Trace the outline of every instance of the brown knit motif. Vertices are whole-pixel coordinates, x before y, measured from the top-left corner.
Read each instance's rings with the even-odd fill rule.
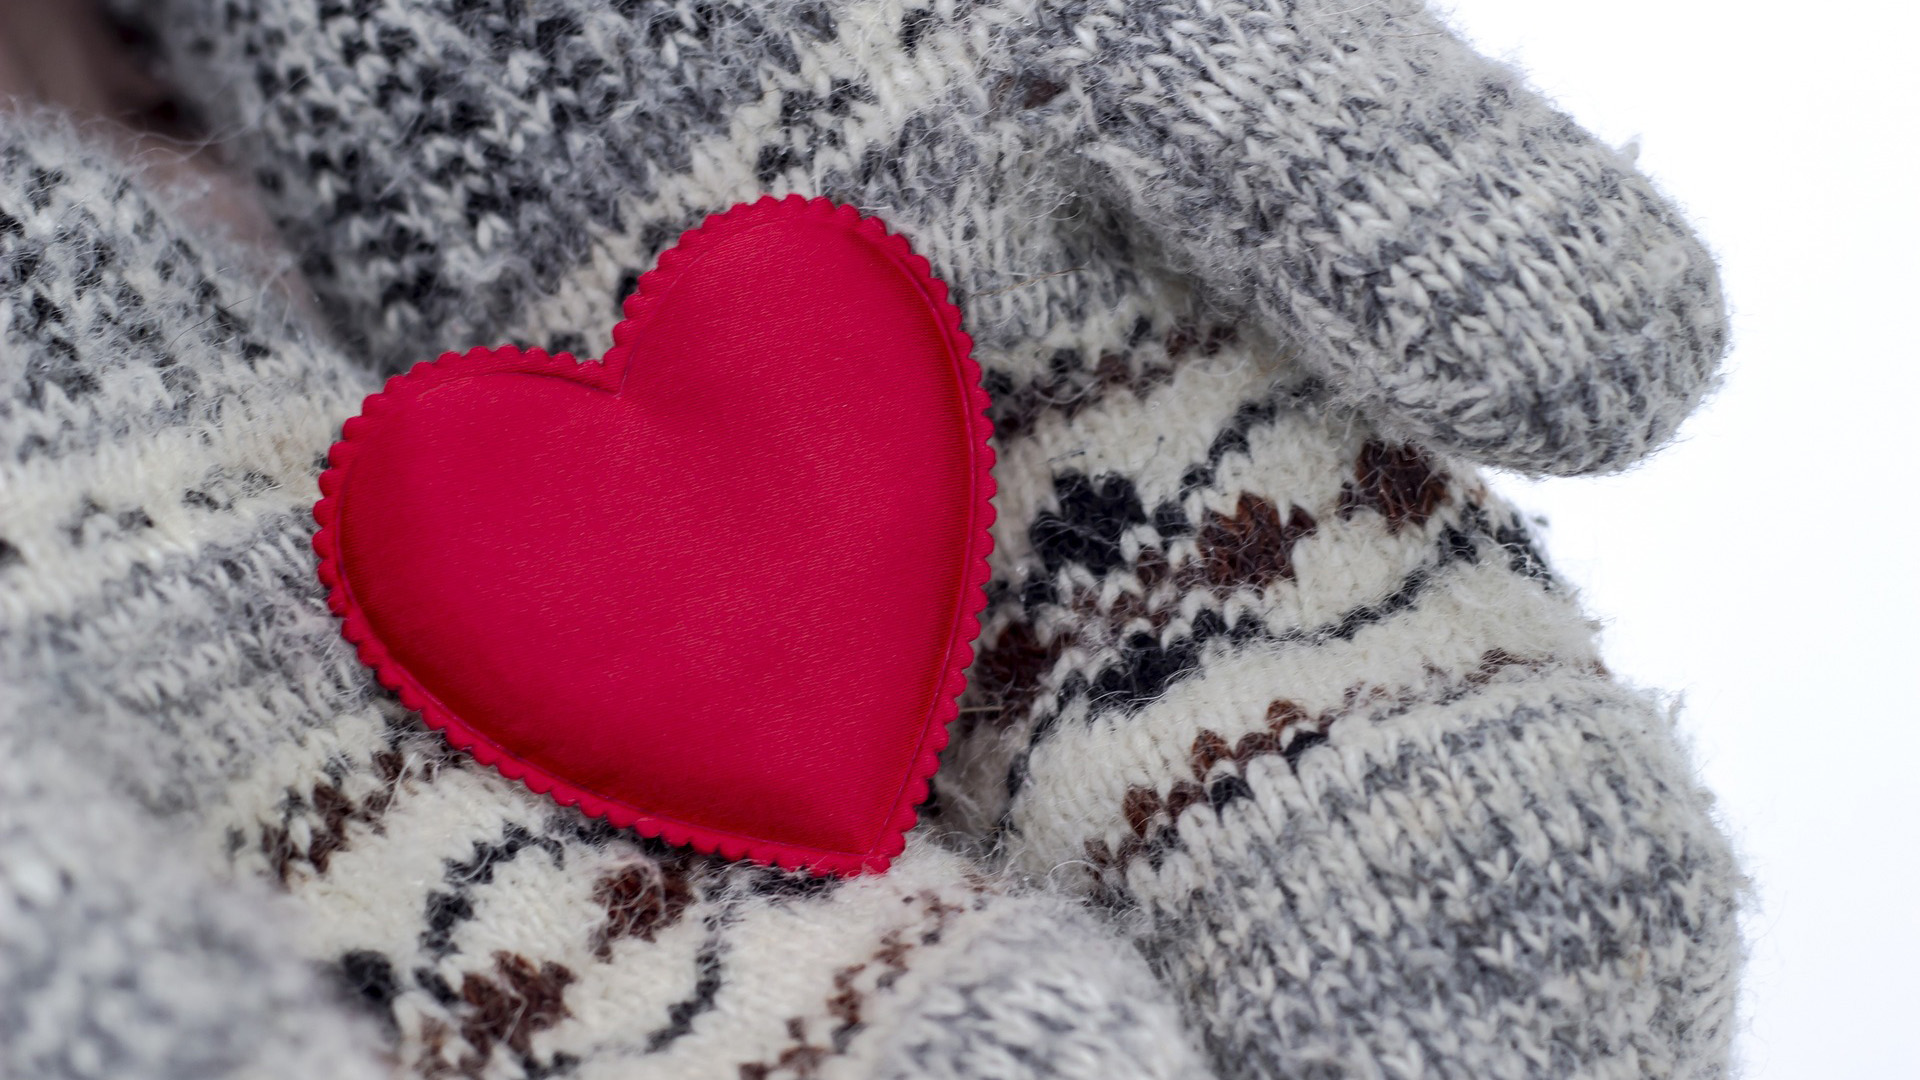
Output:
[[[1241,495],[1234,514],[1228,517],[1209,510],[1196,538],[1206,582],[1217,590],[1231,590],[1246,584],[1260,589],[1275,580],[1294,580],[1293,546],[1316,530],[1315,519],[1299,506],[1291,506],[1284,520],[1274,503],[1251,493]]]
[[[689,857],[677,853],[673,856],[628,865],[602,877],[594,886],[594,899],[607,911],[607,921],[593,933],[594,956],[602,960],[611,959],[613,942],[623,938],[635,938],[649,942],[660,932],[676,924],[694,899],[694,891],[687,878]]]
[[[1364,508],[1376,511],[1386,518],[1390,531],[1422,526],[1449,497],[1449,477],[1425,452],[1414,446],[1402,444],[1390,445],[1377,440],[1368,440],[1362,447],[1355,469],[1355,479],[1342,486],[1339,508],[1340,517],[1345,521]]]

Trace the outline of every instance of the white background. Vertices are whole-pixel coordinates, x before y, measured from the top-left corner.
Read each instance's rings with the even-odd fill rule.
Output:
[[[1545,541],[1559,569],[1581,587],[1588,608],[1605,619],[1608,662],[1631,680],[1680,693],[1683,722],[1759,892],[1737,1052],[1749,1080],[1920,1077],[1920,665],[1920,344],[1920,16],[1905,2],[1820,6],[1661,0],[1565,5],[1528,0],[1451,0],[1452,22],[1485,52],[1524,69],[1533,85],[1612,145],[1640,139],[1640,166],[1679,203],[1720,258],[1735,321],[1725,388],[1682,430],[1681,442],[1620,477],[1539,482],[1495,478],[1509,497],[1550,520]]]

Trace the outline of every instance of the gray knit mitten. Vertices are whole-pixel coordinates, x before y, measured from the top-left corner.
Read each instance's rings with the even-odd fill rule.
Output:
[[[14,702],[0,697],[0,1074],[9,1077],[274,1077],[289,1080],[373,1080],[380,1075],[375,1027],[328,1005],[312,972],[286,946],[287,916],[274,913],[261,888],[225,887],[192,865],[193,853],[68,751],[25,733],[48,717],[19,715]]]
[[[1395,3],[1125,3],[1043,4],[1020,52],[1029,123],[1058,139],[1071,185],[1111,217],[1115,259],[1029,258],[1024,267],[1112,277],[1120,301],[1079,322],[1045,311],[1046,374],[1007,382],[998,575],[975,681],[980,722],[958,739],[944,790],[1020,866],[1075,882],[1101,904],[1151,915],[1141,946],[1182,1000],[1222,1076],[1701,1077],[1725,1075],[1736,998],[1738,873],[1664,707],[1610,678],[1568,586],[1545,566],[1522,517],[1486,488],[1476,463],[1551,474],[1623,468],[1666,440],[1708,387],[1725,345],[1725,316],[1712,260],[1644,177],[1424,13]],[[1153,259],[1204,297],[1191,324],[1141,321],[1155,286],[1128,280]]]
[[[918,837],[886,876],[835,882],[692,856],[587,819],[455,754],[387,696],[341,638],[315,574],[310,510],[325,449],[377,380],[303,325],[297,306],[277,296],[260,260],[189,230],[133,169],[59,131],[32,133],[10,119],[0,131],[0,1076],[14,1077],[373,1077],[400,1068],[423,1077],[1194,1077],[1204,1072],[1173,1008],[1136,954],[1064,899],[1021,893]],[[263,899],[263,882],[285,893],[277,910]]]
[[[596,356],[619,298],[684,227],[762,193],[823,195],[881,215],[927,256],[962,305],[993,397],[999,459],[995,575],[964,719],[938,785],[939,828],[1045,877],[1131,933],[1222,1076],[1697,1077],[1723,1074],[1738,957],[1738,876],[1666,716],[1608,677],[1566,586],[1544,566],[1523,522],[1473,472],[1477,463],[1543,474],[1622,468],[1667,439],[1710,382],[1725,345],[1712,262],[1659,194],[1629,164],[1404,4],[1000,1],[735,4],[692,0],[165,0],[151,13],[164,53],[215,131],[231,132],[339,340],[384,371],[468,345],[513,341]],[[603,1003],[595,943],[515,952],[525,926],[541,925],[521,876],[588,897],[611,928],[624,889],[678,912],[675,933],[613,935],[637,957],[648,947],[695,1009],[706,969],[666,869],[672,863],[629,837],[570,841],[566,816],[444,757],[343,659],[309,659],[311,675],[223,691],[301,733],[229,801],[242,866],[264,868],[311,914],[310,954],[330,958],[391,1018],[408,1063],[481,1061],[478,1069],[552,1069]],[[324,621],[242,598],[234,627],[195,647],[211,663],[301,671],[299,657],[330,657]],[[824,1002],[785,1044],[745,1063],[825,1075],[894,1038]],[[755,895],[756,912],[910,887],[891,880],[835,886],[824,897],[767,896],[751,870],[715,871],[697,891],[716,905],[703,925],[730,926],[729,888]],[[308,559],[286,525],[284,560],[230,559],[296,597]],[[1148,1024],[1099,1061],[1149,1059],[1139,1048],[1179,1042]],[[284,433],[254,452],[318,455],[325,431]],[[86,529],[125,528],[139,502],[97,500]],[[551,1016],[559,999],[570,1022],[467,1027],[470,1018]],[[1106,997],[1088,1016],[1157,1016],[1150,1005]],[[290,516],[302,481],[291,464],[270,489]],[[884,981],[887,929],[853,978]],[[719,1054],[736,1046],[718,1023],[688,1022]],[[1086,961],[1099,938],[1060,938],[1062,953]],[[369,912],[404,911],[420,925],[375,925]],[[554,994],[543,963],[576,979]],[[301,648],[262,649],[298,627]]]

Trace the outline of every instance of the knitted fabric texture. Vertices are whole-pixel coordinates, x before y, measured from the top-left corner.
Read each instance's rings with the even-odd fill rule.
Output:
[[[1623,468],[1664,441],[1710,385],[1726,336],[1713,263],[1649,181],[1423,12],[1345,3],[772,3],[171,0],[144,6],[178,80],[258,183],[316,304],[277,300],[256,265],[184,224],[137,178],[62,133],[6,130],[0,200],[0,727],[30,767],[0,787],[0,1070],[28,1075],[303,1075],[309,1060],[372,1070],[383,1053],[419,1076],[1713,1077],[1725,1074],[1737,969],[1739,874],[1665,713],[1605,674],[1588,620],[1476,466],[1550,474]],[[999,497],[985,625],[933,810],[889,875],[834,883],[691,856],[583,819],[448,751],[361,668],[323,604],[308,543],[313,478],[339,425],[384,375],[448,349],[513,340],[593,356],[636,274],[704,214],[763,194],[822,195],[885,216],[954,288],[994,400]],[[87,1013],[81,988],[111,984],[129,1003]],[[81,790],[132,831],[69,812]],[[114,911],[123,936],[74,915]]]
[[[0,847],[0,1073],[10,1076],[167,1076],[375,1075],[376,1031],[352,1037],[340,996],[373,1011],[405,1065],[422,1075],[897,1076],[1184,1076],[1200,1071],[1191,1041],[1143,963],[1062,898],[1012,895],[956,855],[917,841],[886,876],[839,882],[692,857],[584,818],[452,753],[381,690],[344,642],[319,590],[310,547],[312,482],[331,435],[378,381],[309,334],[133,183],[69,141],[11,141],[0,158],[9,305],[6,513],[5,743],[31,753],[7,756]],[[281,885],[301,919],[291,932],[218,880],[237,876]],[[317,989],[295,957],[317,961],[344,995]]]

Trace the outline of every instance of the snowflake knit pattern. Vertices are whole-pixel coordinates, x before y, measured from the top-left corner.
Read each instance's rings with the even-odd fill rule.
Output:
[[[0,131],[0,1074],[13,1076],[930,1077],[1722,1077],[1729,1066],[1742,880],[1666,712],[1605,672],[1588,618],[1477,467],[1556,475],[1622,469],[1661,445],[1711,386],[1727,333],[1713,260],[1646,178],[1420,9],[1342,2],[702,2],[663,0],[131,0],[183,90],[260,188],[287,247],[245,252],[182,219],[176,196],[57,125],[8,120]],[[362,669],[325,606],[308,545],[314,476],[341,423],[383,376],[449,349],[513,340],[593,356],[636,275],[705,214],[766,194],[822,195],[885,217],[954,288],[992,395],[999,490],[990,598],[961,718],[922,825],[889,875],[831,882],[686,854],[560,808],[447,749]]]

